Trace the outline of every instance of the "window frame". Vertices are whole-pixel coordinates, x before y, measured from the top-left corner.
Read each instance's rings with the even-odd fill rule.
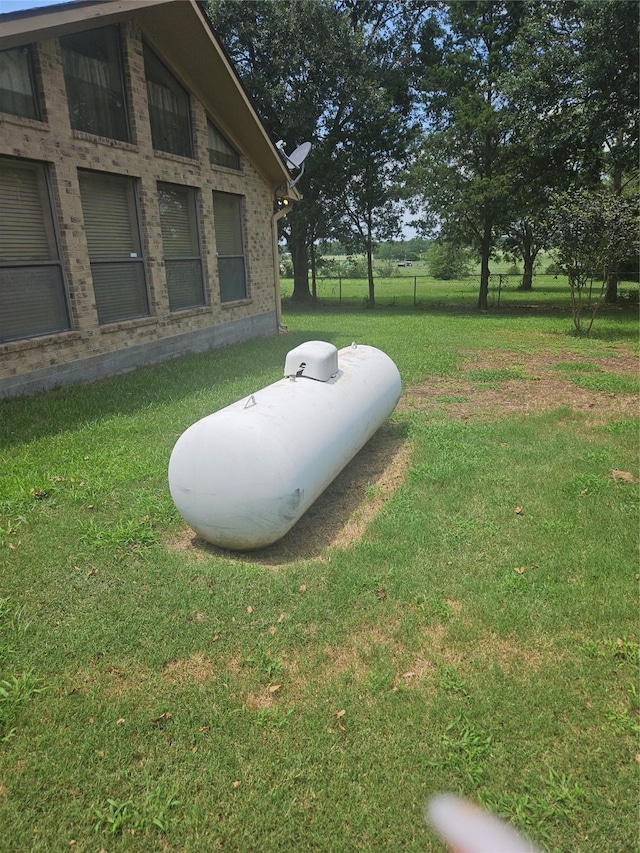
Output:
[[[143,60],[147,95],[149,123],[154,151],[175,156],[180,156],[189,159],[195,159],[195,145],[191,104],[191,95],[189,91],[178,79],[171,69],[148,43],[143,40]],[[149,86],[150,82],[160,85],[149,78],[149,72],[148,59],[151,65],[156,64],[158,70],[172,83],[174,88],[165,85],[165,89],[183,94],[186,105],[187,137],[184,141],[188,143],[187,147],[188,153],[183,150],[171,150],[159,144],[164,140],[158,139],[160,135],[166,138],[169,134],[165,132],[160,134],[161,129],[156,123],[157,114],[153,111],[157,109],[152,103],[152,98]]]
[[[238,172],[242,170],[242,164],[241,155],[228,139],[225,134],[220,131],[216,124],[207,116],[208,149],[209,161],[211,166],[231,169]],[[219,137],[224,145],[231,149],[234,154],[229,154],[219,149],[212,148],[211,143],[211,136],[212,132]],[[215,159],[216,153],[224,157],[233,158],[234,166],[227,162],[221,162]]]
[[[163,259],[165,267],[170,312],[172,313],[206,306],[206,298],[202,252],[202,244],[200,224],[198,213],[198,189],[190,186],[164,181],[157,181],[158,199],[162,191],[170,192],[174,190],[184,191],[187,196],[187,213],[189,225],[190,237],[198,250],[198,254],[177,254],[173,255],[166,253],[169,246],[166,240],[162,220],[162,210],[159,203],[159,214],[161,226],[163,247]],[[199,270],[200,299],[186,304],[172,304],[172,284],[170,280],[169,269],[183,262],[197,263]],[[174,300],[178,294],[174,292]]]
[[[61,323],[24,334],[5,334],[2,330],[2,318],[0,318],[0,343],[14,342],[63,333],[73,330],[73,322],[64,264],[62,258],[60,238],[53,195],[53,190],[49,164],[44,162],[0,156],[0,166],[5,162],[17,168],[32,169],[35,175],[37,194],[43,216],[42,224],[50,258],[44,259],[22,258],[9,256],[8,259],[0,258],[0,274],[6,270],[31,270],[51,268],[57,272],[57,280],[53,283],[52,294],[59,305]]]
[[[37,85],[35,51],[35,45],[31,43],[13,48],[9,48],[0,52],[3,53],[22,52],[26,57],[28,78],[31,95],[33,110],[34,115],[25,115],[24,113],[2,110],[0,107],[0,112],[10,115],[31,120],[39,121],[43,121],[43,113],[40,93]]]
[[[100,27],[96,27],[76,33],[60,36],[59,40],[70,122],[73,130],[130,144],[132,140],[132,131],[129,113],[129,108],[125,69],[125,58],[122,46],[122,35],[120,26],[116,24]],[[65,56],[71,52],[70,48],[65,47],[65,42],[77,37],[85,36],[89,33],[100,32],[112,33],[117,69],[108,63],[110,82],[114,73],[120,88],[117,94],[113,88],[102,88],[107,95],[120,94],[122,101],[122,109],[120,114],[110,113],[111,124],[123,122],[123,134],[115,136],[111,133],[105,132],[99,132],[87,126],[75,126],[74,121],[73,97],[76,93],[70,83],[72,75],[68,74]],[[83,81],[91,85],[91,81]],[[95,113],[90,118],[95,119]],[[103,126],[99,131],[105,131]]]
[[[139,179],[128,175],[87,169],[78,169],[78,176],[85,229],[87,234],[87,213],[82,195],[82,175],[100,176],[97,179],[118,181],[126,187],[126,201],[129,217],[129,234],[134,251],[117,256],[97,253],[92,258],[92,250],[87,239],[88,258],[92,274],[93,286],[99,325],[102,327],[117,323],[147,318],[151,316],[151,303],[143,238],[143,233],[139,197]],[[111,267],[129,264],[136,272],[137,284],[140,288],[137,295],[144,304],[143,310],[132,313],[127,311],[119,317],[107,313],[109,306],[105,301],[101,306],[102,285],[97,289],[95,272]]]
[[[216,234],[216,253],[221,304],[228,304],[250,299],[249,282],[247,259],[247,250],[245,220],[245,196],[240,194],[213,190],[214,229]],[[240,246],[242,250],[241,254],[233,253],[220,254],[219,228],[216,211],[220,207],[216,203],[216,198],[221,196],[235,199],[237,203],[237,210]],[[244,294],[224,297],[225,285],[222,274],[220,261],[241,259],[244,284]]]

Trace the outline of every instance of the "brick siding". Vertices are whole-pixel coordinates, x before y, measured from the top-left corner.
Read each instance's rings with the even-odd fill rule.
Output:
[[[53,39],[35,44],[36,80],[42,103],[43,122],[0,113],[0,156],[23,158],[47,164],[50,177],[53,210],[58,230],[61,258],[67,289],[72,331],[0,344],[0,397],[69,381],[84,380],[190,350],[255,336],[277,333],[272,232],[273,190],[246,158],[242,157],[240,172],[209,164],[207,118],[203,105],[191,95],[191,117],[196,158],[191,159],[153,151],[148,114],[141,31],[129,21],[121,26],[126,91],[133,144],[93,136],[71,129],[59,42]],[[141,226],[151,317],[100,326],[98,322],[85,234],[78,178],[79,167],[137,178]],[[170,313],[156,188],[158,180],[197,188],[199,224],[206,306]],[[245,255],[248,298],[222,305],[218,280],[212,194],[214,190],[242,195],[244,202]],[[122,359],[116,354],[128,349],[131,357]],[[228,333],[217,327],[230,323]]]

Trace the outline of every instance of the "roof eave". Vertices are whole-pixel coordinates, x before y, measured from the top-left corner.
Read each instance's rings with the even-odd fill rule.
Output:
[[[302,197],[295,188],[290,188],[291,178],[279,153],[266,131],[226,52],[217,40],[210,24],[195,0],[77,0],[71,2],[0,15],[1,28],[0,49],[6,49],[30,42],[55,38],[64,33],[75,32],[95,26],[103,26],[127,19],[138,22],[154,47],[174,66],[187,85],[233,142],[270,185],[274,194],[297,202]],[[181,28],[184,34],[183,38],[175,39]]]

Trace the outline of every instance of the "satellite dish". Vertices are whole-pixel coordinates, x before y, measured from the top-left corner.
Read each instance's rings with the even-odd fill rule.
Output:
[[[293,188],[302,176],[304,172],[304,162],[310,151],[312,146],[310,142],[305,142],[300,145],[289,156],[284,149],[285,145],[284,140],[280,140],[275,144],[284,159],[287,166],[290,170],[296,169],[301,170],[296,178],[289,186]]]
[[[308,155],[312,147],[310,142],[304,142],[293,151],[291,155],[286,155],[288,163],[292,164],[295,168],[300,168],[302,164]]]

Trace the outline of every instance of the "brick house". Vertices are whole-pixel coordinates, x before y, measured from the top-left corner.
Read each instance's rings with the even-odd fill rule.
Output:
[[[298,196],[289,186],[289,174],[195,0],[80,0],[22,12],[0,15],[0,396],[12,396],[62,384],[91,380],[189,351],[199,351],[277,332],[280,318],[276,220]]]

